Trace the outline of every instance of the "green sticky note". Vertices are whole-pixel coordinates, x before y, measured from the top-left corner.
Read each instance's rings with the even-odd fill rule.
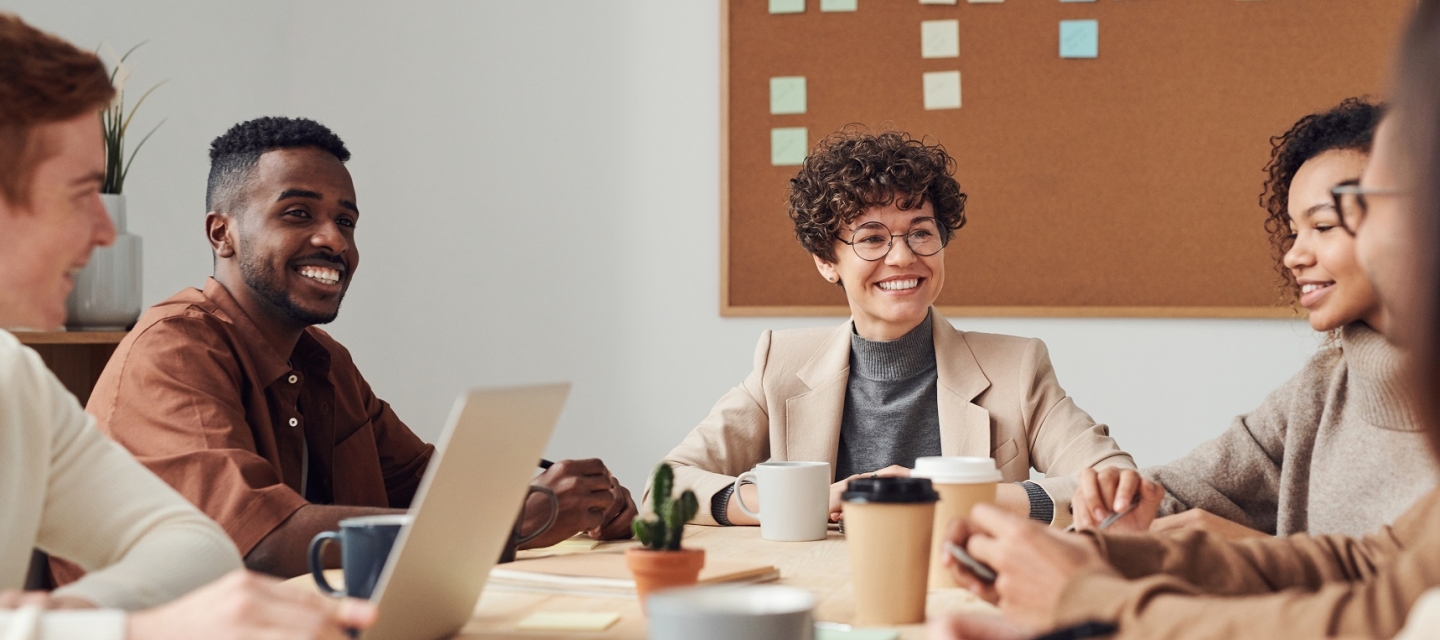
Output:
[[[805,0],[769,0],[769,14],[804,13]]]
[[[1060,25],[1060,34],[1059,38],[1060,58],[1098,58],[1098,20],[1061,20]]]
[[[786,128],[773,128],[771,132],[771,138],[772,166],[795,166],[804,164],[808,149],[808,130],[803,127],[788,127]]]
[[[853,12],[857,11],[858,0],[821,0],[819,9],[823,12]]]
[[[786,76],[784,77],[771,77],[770,82],[770,113],[775,115],[802,114],[806,113],[806,79],[802,76]]]
[[[834,629],[816,626],[814,640],[897,640],[900,635],[896,629],[875,628]]]

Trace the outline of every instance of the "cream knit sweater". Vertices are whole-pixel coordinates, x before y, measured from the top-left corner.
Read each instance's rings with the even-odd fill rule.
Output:
[[[32,350],[21,345],[12,334],[0,330],[0,589],[21,589],[33,548],[70,559],[89,571],[88,576],[56,592],[93,600],[102,610],[42,612],[36,610],[0,611],[0,640],[123,639],[125,634],[125,612],[162,604],[242,566],[238,551],[220,528],[96,429],[93,421]]]
[[[1144,470],[1143,474],[1164,486],[1168,494],[1161,508],[1161,516],[1198,507],[1254,529],[1281,536],[1297,533],[1363,535],[1393,521],[1437,484],[1436,462],[1396,383],[1402,365],[1400,352],[1365,324],[1356,322],[1343,328],[1339,345],[1321,349],[1300,373],[1272,393],[1256,411],[1237,417],[1229,430],[1176,462]]]

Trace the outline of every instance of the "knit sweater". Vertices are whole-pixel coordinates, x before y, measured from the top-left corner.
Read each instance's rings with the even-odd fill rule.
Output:
[[[1160,512],[1164,515],[1199,507],[1251,528],[1281,536],[1296,533],[1362,535],[1393,521],[1437,484],[1437,467],[1416,419],[1409,413],[1397,383],[1402,358],[1398,350],[1366,325],[1357,321],[1343,328],[1339,345],[1321,349],[1300,373],[1274,392],[1253,412],[1237,417],[1229,430],[1178,461],[1143,472],[1168,490]]]
[[[151,607],[173,599],[243,565],[237,549],[220,528],[96,429],[92,420],[32,350],[21,345],[13,335],[0,330],[0,589],[22,589],[33,547],[74,560],[91,573],[55,593],[86,598],[103,609],[75,611],[0,611],[0,638],[11,640],[122,639],[125,635],[125,611]]]
[[[850,372],[841,427],[835,476],[837,481],[858,473],[867,473],[893,465],[914,467],[916,457],[941,455],[941,442],[937,398],[937,369],[931,319],[928,315],[923,322],[899,339],[888,341],[873,341],[851,333]]]

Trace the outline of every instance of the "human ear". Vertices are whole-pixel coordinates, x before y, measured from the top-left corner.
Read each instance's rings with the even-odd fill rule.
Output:
[[[234,220],[230,215],[216,211],[212,211],[206,214],[205,222],[207,238],[217,258],[231,258],[235,256],[235,244],[233,234]]]
[[[839,276],[834,264],[825,260],[820,256],[812,254],[812,257],[819,272],[829,283],[839,283]]]

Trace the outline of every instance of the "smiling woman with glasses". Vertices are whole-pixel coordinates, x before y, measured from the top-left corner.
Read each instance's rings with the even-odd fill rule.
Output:
[[[839,326],[762,333],[752,374],[715,404],[708,417],[665,458],[676,468],[676,485],[694,490],[702,501],[700,523],[755,524],[738,506],[733,487],[736,477],[763,461],[827,461],[832,469],[831,518],[839,517],[839,493],[850,477],[908,474],[917,457],[943,455],[993,458],[1007,484],[1001,484],[996,501],[1011,511],[1049,524],[1069,522],[1068,504],[1080,470],[1096,466],[1134,467],[1133,460],[1108,436],[1108,430],[1075,405],[1059,385],[1044,344],[1036,339],[959,331],[932,308],[945,281],[945,247],[965,222],[965,196],[953,175],[955,161],[940,147],[894,132],[874,134],[846,130],[821,141],[792,182],[788,209],[799,242],[812,256],[820,276],[844,289],[852,317]],[[741,486],[745,504],[753,509],[758,501],[754,486]],[[1032,468],[1045,474],[1046,478],[1028,482]]]

